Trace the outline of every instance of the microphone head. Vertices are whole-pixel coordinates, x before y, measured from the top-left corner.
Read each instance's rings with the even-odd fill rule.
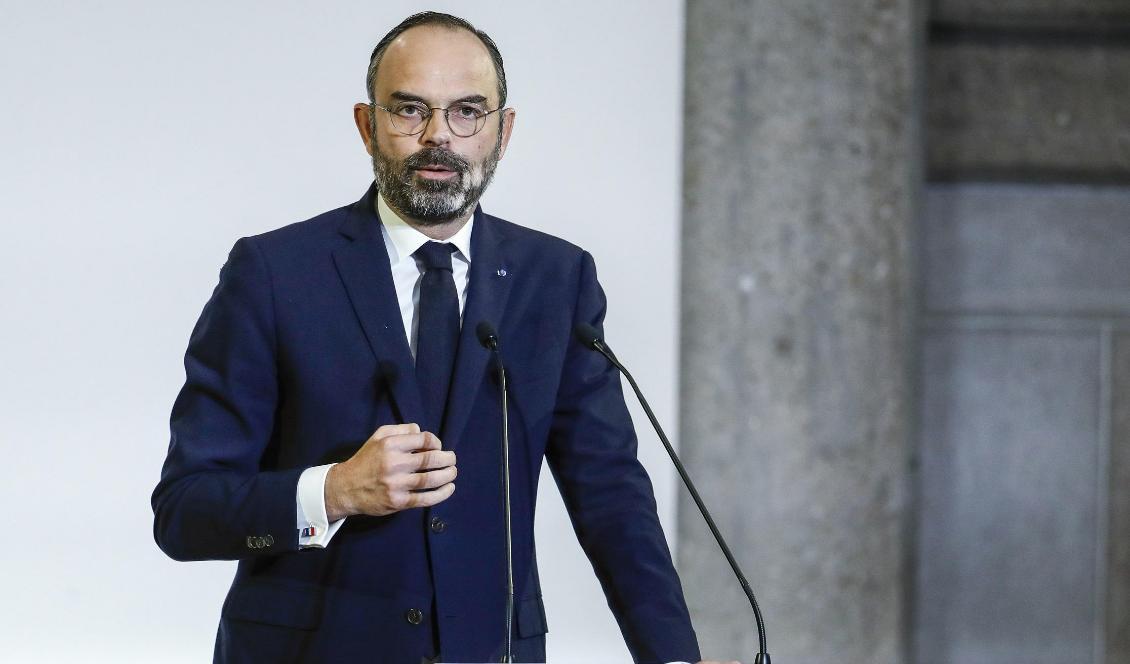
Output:
[[[596,350],[602,341],[601,335],[595,327],[585,322],[580,322],[574,328],[574,334],[578,341],[588,348]]]
[[[479,322],[476,327],[476,335],[481,345],[487,349],[493,351],[497,351],[499,346],[498,337],[494,327],[490,322],[484,320]]]

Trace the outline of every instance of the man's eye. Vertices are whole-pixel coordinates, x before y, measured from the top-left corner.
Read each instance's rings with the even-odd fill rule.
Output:
[[[406,117],[417,117],[423,114],[423,109],[417,105],[408,104],[398,107],[396,111],[397,114]]]
[[[483,114],[481,110],[477,107],[472,105],[463,104],[456,107],[455,112],[460,118],[467,119],[473,119],[477,118]]]

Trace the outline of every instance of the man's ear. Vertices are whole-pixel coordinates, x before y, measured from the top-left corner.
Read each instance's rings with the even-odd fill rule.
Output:
[[[367,152],[372,156],[372,125],[371,121],[373,109],[370,105],[363,103],[356,103],[353,108],[354,120]]]
[[[502,133],[499,157],[502,158],[505,154],[509,140],[510,139],[516,117],[516,111],[512,108],[507,108],[501,112],[502,116]]]

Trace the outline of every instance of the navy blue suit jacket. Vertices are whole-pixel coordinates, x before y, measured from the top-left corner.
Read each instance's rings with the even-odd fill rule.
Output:
[[[590,254],[562,240],[475,211],[469,283],[451,395],[443,423],[426,422],[371,189],[359,202],[295,224],[236,242],[188,343],[185,382],[172,408],[170,449],[153,496],[156,541],[176,560],[237,559],[240,563],[222,611],[216,646],[217,662],[339,661],[411,662],[438,655],[446,662],[498,661],[503,647],[505,594],[504,529],[501,501],[499,388],[473,329],[484,319],[497,327],[510,379],[516,661],[543,661],[546,628],[533,541],[535,499],[542,460],[547,459],[583,546],[636,661],[696,661],[699,653],[679,582],[657,518],[652,486],[636,455],[636,441],[617,374],[604,358],[575,342],[571,331],[580,320],[600,328],[606,307]],[[351,516],[325,549],[299,550],[295,526],[297,478],[307,467],[347,459],[383,424],[415,422],[439,434],[445,448],[457,452],[459,475],[453,497],[429,509],[412,509],[381,517]],[[429,528],[435,518],[447,527]]]

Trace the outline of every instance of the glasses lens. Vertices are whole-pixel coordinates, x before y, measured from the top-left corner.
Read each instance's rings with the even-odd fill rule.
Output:
[[[475,104],[463,103],[451,106],[447,111],[447,118],[449,126],[454,134],[461,137],[468,137],[480,131],[485,123],[485,111]]]
[[[404,102],[394,106],[390,115],[393,126],[396,130],[409,135],[417,133],[421,130],[430,113],[428,108],[422,104],[409,102]]]

